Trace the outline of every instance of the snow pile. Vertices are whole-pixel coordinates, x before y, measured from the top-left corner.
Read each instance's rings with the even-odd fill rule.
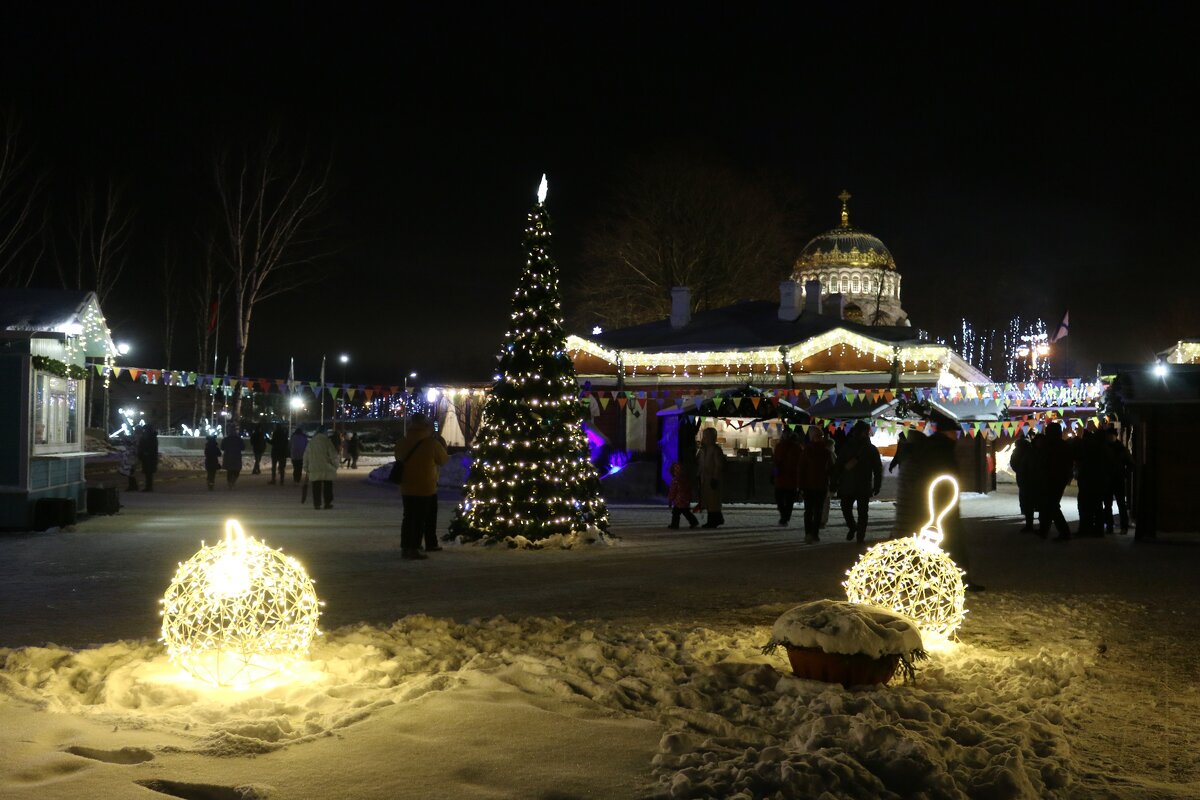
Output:
[[[1073,780],[1073,763],[1065,741],[1063,708],[1071,708],[1085,663],[1070,652],[996,650],[968,645],[933,655],[915,685],[849,692],[832,685],[790,677],[784,660],[759,652],[768,630],[761,626],[719,631],[702,628],[658,628],[641,624],[578,623],[542,618],[473,620],[465,623],[414,615],[385,628],[362,625],[334,630],[314,647],[308,670],[294,682],[246,694],[203,687],[172,669],[158,643],[124,641],[78,651],[52,647],[0,650],[0,703],[86,717],[116,729],[153,731],[164,737],[157,753],[181,752],[226,757],[266,753],[333,736],[433,693],[451,706],[474,690],[505,691],[517,699],[495,708],[517,720],[520,708],[560,714],[588,708],[609,718],[646,720],[662,730],[659,752],[647,767],[645,797],[703,797],[832,796],[849,798],[944,797],[1062,797]],[[511,739],[522,739],[521,723],[512,720]],[[901,646],[912,641],[897,633]]]
[[[499,543],[511,549],[533,550],[554,549],[568,550],[587,545],[615,546],[619,539],[603,531],[594,525],[582,531],[576,531],[565,534],[559,533],[537,540],[533,540],[521,535],[504,537]],[[480,540],[487,544],[494,544],[498,542]]]
[[[879,659],[886,655],[907,655],[923,648],[920,632],[912,621],[890,610],[842,601],[823,599],[803,604],[787,611],[776,620],[772,629],[772,642],[799,647],[818,648],[825,652],[851,655],[860,654]]]

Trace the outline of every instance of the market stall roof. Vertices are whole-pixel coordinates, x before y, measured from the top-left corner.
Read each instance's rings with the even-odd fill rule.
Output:
[[[806,423],[811,416],[809,412],[785,398],[779,397],[772,391],[767,391],[752,385],[748,385],[724,390],[713,396],[704,397],[698,405],[685,399],[680,405],[666,408],[656,412],[656,416],[664,417],[683,415],[691,415],[769,419],[777,417],[788,419],[802,418]],[[760,402],[756,405],[752,402],[748,405],[742,401],[749,398],[759,398]],[[713,397],[720,397],[721,403],[716,402]]]
[[[83,338],[83,354],[88,357],[102,357],[116,354],[116,349],[109,333],[95,293],[86,291],[51,289],[7,288],[0,290],[0,330],[9,335],[35,337],[40,334],[53,334]]]

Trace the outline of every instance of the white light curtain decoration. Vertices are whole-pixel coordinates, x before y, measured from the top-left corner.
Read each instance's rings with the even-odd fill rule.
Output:
[[[305,655],[316,634],[321,605],[311,580],[299,561],[246,535],[236,519],[227,520],[224,540],[212,546],[203,546],[189,561],[181,563],[163,599],[161,637],[172,661],[201,681],[216,686],[244,688],[289,669]]]
[[[930,518],[919,532],[910,537],[885,542],[871,547],[847,573],[847,579],[843,584],[850,602],[876,606],[893,610],[916,621],[924,633],[935,637],[950,638],[964,620],[965,585],[962,579],[964,573],[939,546],[943,538],[942,521],[958,502],[959,488],[953,476],[941,475],[930,484],[928,494]],[[954,490],[951,499],[939,510],[935,505],[936,486],[948,481]]]

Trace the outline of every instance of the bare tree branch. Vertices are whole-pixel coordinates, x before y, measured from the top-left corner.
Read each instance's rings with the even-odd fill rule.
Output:
[[[788,213],[767,188],[730,168],[672,157],[641,166],[624,181],[611,211],[599,221],[585,243],[586,271],[575,276],[569,289],[576,324],[632,325],[669,316],[671,287],[690,286],[694,311],[726,305],[740,300],[773,297],[779,281],[787,276],[796,250],[798,226],[790,225]]]
[[[243,374],[255,307],[263,301],[292,291],[315,277],[305,269],[325,254],[319,248],[320,219],[327,205],[330,165],[314,168],[306,154],[293,155],[285,151],[276,132],[269,135],[258,149],[239,152],[222,151],[213,159],[213,176],[218,201],[221,235],[217,241],[217,253],[230,282],[230,297],[235,315],[235,347],[238,375]],[[240,418],[241,394],[235,398],[234,418]]]
[[[30,173],[30,155],[21,138],[21,126],[12,113],[0,115],[0,285],[28,285],[45,253],[47,220],[45,209],[39,214],[37,210],[46,175]]]
[[[95,291],[102,306],[115,289],[127,264],[127,247],[132,229],[133,213],[125,206],[122,189],[114,182],[108,181],[100,198],[94,184],[89,184],[78,196],[76,205],[68,224],[67,235],[71,243],[73,263],[68,263],[58,257],[56,266],[63,286],[67,288]]]

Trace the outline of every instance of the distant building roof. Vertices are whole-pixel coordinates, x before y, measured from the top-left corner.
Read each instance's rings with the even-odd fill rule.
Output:
[[[115,352],[96,294],[89,291],[54,289],[0,288],[0,330],[9,334],[28,334],[51,333],[82,339],[82,352],[89,357],[101,357]]]

